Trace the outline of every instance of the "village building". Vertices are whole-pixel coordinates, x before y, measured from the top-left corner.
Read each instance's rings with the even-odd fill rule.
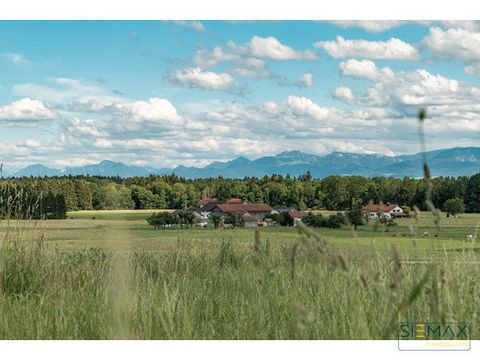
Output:
[[[371,204],[364,206],[361,210],[363,215],[367,217],[372,220],[380,218],[382,216],[386,218],[391,218],[389,219],[396,218],[404,217],[408,216],[404,213],[402,208],[397,204]]]
[[[209,204],[216,204],[221,203],[218,198],[203,198],[197,202],[197,204],[198,208],[202,209],[205,206]]]
[[[258,221],[264,219],[266,215],[271,214],[274,209],[270,205],[264,204],[218,204],[212,211],[211,213],[216,214],[220,216],[225,216],[229,214],[236,214],[242,216],[247,213],[252,216]]]
[[[295,221],[301,221],[302,218],[307,215],[306,212],[297,210],[293,209],[295,210],[289,210],[288,213],[294,220]]]
[[[248,213],[246,213],[242,215],[242,219],[244,223],[244,227],[257,227],[258,225],[258,221],[256,217]]]
[[[208,223],[208,217],[209,216],[205,217],[199,212],[194,210],[193,214],[195,221],[196,225],[202,227],[206,227]]]
[[[226,201],[226,204],[246,204],[246,202],[241,199],[237,198],[231,198]]]
[[[208,219],[208,217],[212,211],[218,204],[217,202],[212,202],[206,204],[199,209],[198,212],[204,219]]]
[[[233,198],[227,199],[224,203],[217,198],[203,198],[197,204],[197,210],[195,211],[197,222],[203,224],[208,223],[210,214],[215,214],[219,216],[224,217],[230,214],[241,216],[245,227],[268,226],[266,222],[264,222],[265,216],[269,214],[279,213],[267,204],[250,204],[239,198]]]

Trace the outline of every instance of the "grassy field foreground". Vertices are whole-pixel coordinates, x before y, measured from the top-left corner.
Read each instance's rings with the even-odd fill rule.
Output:
[[[443,219],[439,230],[427,214],[417,221],[403,220],[387,233],[371,225],[360,227],[355,234],[347,227],[338,230],[282,229],[263,229],[256,233],[248,229],[221,230],[203,229],[154,230],[147,225],[139,213],[89,214],[69,214],[69,220],[34,223],[2,222],[0,229],[2,244],[0,258],[0,339],[355,339],[396,339],[399,321],[467,322],[471,324],[472,338],[480,339],[477,327],[480,271],[477,243],[466,241],[466,235],[474,233],[480,216],[465,215],[457,219]],[[425,239],[420,236],[398,237],[413,230],[420,234],[427,230],[432,238]]]

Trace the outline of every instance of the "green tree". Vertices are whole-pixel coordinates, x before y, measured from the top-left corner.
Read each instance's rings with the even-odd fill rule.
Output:
[[[135,209],[152,209],[157,208],[158,200],[157,196],[150,191],[140,186],[135,185],[131,187],[131,197],[134,203]]]
[[[87,181],[83,179],[79,179],[81,180],[74,180],[73,185],[74,183],[76,197],[77,199],[77,208],[80,210],[89,210],[93,208],[92,202],[93,200],[91,191]]]
[[[345,214],[349,224],[353,226],[356,231],[358,225],[363,225],[365,220],[360,208],[356,207],[346,212],[346,214]]]
[[[209,218],[212,222],[213,224],[216,229],[220,227],[223,221],[222,217],[221,216],[217,214],[211,213],[209,216]]]
[[[230,213],[225,216],[224,223],[226,224],[230,224],[234,227],[239,227],[243,226],[244,222],[241,216],[237,214],[233,213]]]
[[[293,226],[294,224],[294,218],[287,212],[281,214],[280,220],[279,224],[282,226]]]
[[[465,206],[463,200],[458,198],[453,198],[446,201],[443,206],[443,211],[450,215],[454,216],[455,217],[459,214],[461,214],[465,212]]]
[[[385,231],[388,232],[389,232],[389,228],[393,226],[396,226],[397,224],[393,219],[384,216],[379,219],[380,224],[384,225]]]
[[[466,185],[466,199],[465,203],[466,207],[466,212],[473,213],[480,213],[480,173],[470,177]]]

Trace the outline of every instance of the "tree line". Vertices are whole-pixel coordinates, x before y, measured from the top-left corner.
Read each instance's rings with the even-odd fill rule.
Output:
[[[56,197],[57,205],[46,205],[60,208],[63,200],[66,211],[76,210],[141,209],[185,209],[195,205],[200,198],[213,197],[223,200],[234,197],[253,203],[267,203],[274,207],[293,207],[301,210],[308,209],[322,209],[344,211],[370,202],[397,203],[402,206],[416,207],[425,211],[425,198],[427,183],[424,179],[380,177],[368,178],[357,176],[331,176],[321,179],[315,179],[308,173],[299,177],[273,175],[260,178],[228,179],[222,177],[202,179],[186,179],[174,175],[139,177],[125,179],[118,177],[92,177],[82,176],[0,179],[0,191],[6,192],[20,189],[33,199],[41,194],[43,199],[50,197],[48,203],[54,203],[53,197]],[[433,185],[432,200],[436,207],[442,209],[447,200],[456,199],[463,201],[466,212],[480,212],[480,173],[472,176],[450,177],[438,177],[431,180]],[[2,195],[0,206],[5,207],[9,195]]]
[[[7,219],[11,218],[18,219],[63,219],[67,217],[67,207],[64,195],[61,192],[56,194],[50,191],[40,191],[37,189],[30,188],[24,184],[20,185],[14,184],[2,184],[0,187],[0,219]]]

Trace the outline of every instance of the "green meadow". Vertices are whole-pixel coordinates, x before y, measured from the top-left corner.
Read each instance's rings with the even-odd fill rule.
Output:
[[[276,228],[201,229],[197,228],[155,230],[144,221],[153,211],[89,211],[69,212],[67,220],[27,221],[2,221],[0,228],[0,338],[5,339],[396,339],[399,321],[470,322],[472,338],[480,339],[478,330],[480,262],[476,236],[480,215],[464,214],[456,218],[442,216],[437,225],[430,213],[421,213],[418,218],[396,220],[398,225],[388,229],[373,223],[358,227],[357,232],[346,226],[340,229]]]

